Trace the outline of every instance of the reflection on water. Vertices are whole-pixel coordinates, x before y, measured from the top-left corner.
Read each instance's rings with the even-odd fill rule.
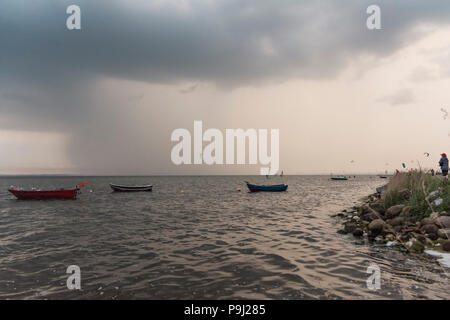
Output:
[[[375,177],[360,177],[346,181],[330,181],[327,177],[313,176],[284,177],[289,185],[288,193],[247,193],[243,181],[264,181],[263,177],[94,177],[88,178],[90,184],[76,200],[57,201],[17,201],[6,190],[9,186],[72,187],[84,179],[68,177],[42,178],[0,178],[0,298],[58,299],[63,298],[138,299],[307,299],[450,299],[449,282],[441,267],[433,257],[408,255],[395,249],[371,245],[348,236],[338,235],[339,221],[329,215],[354,204],[384,182]],[[124,184],[154,184],[153,193],[110,193],[109,182]],[[71,291],[66,288],[66,267],[77,264],[81,269],[81,291]],[[375,262],[381,268],[381,289],[376,291],[367,290],[367,267]]]

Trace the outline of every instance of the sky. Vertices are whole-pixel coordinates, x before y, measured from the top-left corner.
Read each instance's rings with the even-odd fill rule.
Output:
[[[176,165],[171,161],[172,131],[186,127],[192,134],[194,121],[202,120],[204,129],[279,129],[280,169],[286,174],[348,174],[392,172],[404,163],[409,167],[435,168],[442,152],[450,153],[450,117],[445,114],[450,108],[450,1],[380,0],[375,3],[381,8],[381,30],[369,30],[366,25],[368,6],[375,2],[362,0],[337,1],[333,0],[145,0],[50,1],[0,0],[0,174],[163,175],[206,174],[259,174],[261,165]],[[81,30],[67,30],[67,7],[74,4],[81,8]]]

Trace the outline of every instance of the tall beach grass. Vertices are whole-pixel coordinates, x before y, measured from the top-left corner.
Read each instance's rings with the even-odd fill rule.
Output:
[[[411,206],[409,213],[409,217],[418,220],[428,217],[435,211],[446,211],[450,210],[450,185],[447,179],[441,176],[433,176],[420,170],[399,173],[392,177],[386,187],[386,191],[383,199],[385,208],[400,204]],[[444,201],[439,206],[435,206],[433,202],[434,198],[440,198]],[[437,191],[434,197],[429,196],[433,191]]]

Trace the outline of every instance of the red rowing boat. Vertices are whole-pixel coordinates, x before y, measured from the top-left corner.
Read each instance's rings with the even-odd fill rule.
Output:
[[[29,191],[11,188],[7,190],[18,198],[23,200],[28,199],[34,200],[43,199],[76,199],[77,193],[77,189],[63,190],[65,189],[59,190],[37,191],[33,190]]]
[[[20,190],[13,187],[7,190],[19,199],[26,200],[28,199],[31,200],[57,199],[76,199],[77,194],[80,189],[89,183],[85,181],[77,185],[79,186],[74,189],[47,190],[43,191],[39,190]]]

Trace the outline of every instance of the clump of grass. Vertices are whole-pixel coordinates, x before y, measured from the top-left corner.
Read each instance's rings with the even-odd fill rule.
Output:
[[[398,190],[390,190],[392,191],[387,191],[383,200],[384,200],[384,207],[387,208],[388,208],[395,205],[401,204],[405,201],[404,200]]]
[[[442,209],[446,208],[446,207],[450,209],[450,185],[447,184],[439,177],[432,176],[420,170],[417,170],[408,172],[399,173],[391,178],[386,188],[386,192],[383,199],[385,207],[388,208],[394,205],[402,204],[407,205],[412,207],[408,215],[415,220],[421,220],[426,217],[429,217],[433,210],[428,198],[428,195],[433,191],[440,190],[440,195],[443,199]],[[442,189],[445,187],[445,191]]]
[[[418,193],[414,193],[406,204],[407,205],[412,207],[410,211],[409,212],[409,216],[417,221],[419,221],[425,218],[430,216],[432,212],[432,210],[427,202],[426,196],[428,196],[423,193],[417,192]]]

